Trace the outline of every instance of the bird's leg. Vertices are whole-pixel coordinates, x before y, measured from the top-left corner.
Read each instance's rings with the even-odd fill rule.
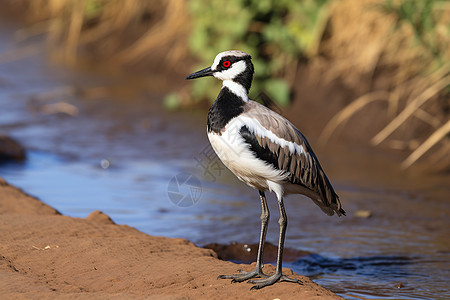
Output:
[[[280,218],[278,222],[280,226],[280,232],[279,239],[277,260],[276,273],[269,277],[264,279],[254,280],[248,282],[256,284],[250,289],[258,289],[274,284],[275,282],[282,281],[292,282],[302,284],[300,280],[288,278],[288,277],[282,274],[282,261],[284,244],[285,234],[287,226],[287,218],[284,206],[283,200],[281,197],[278,202],[280,211]]]
[[[248,272],[240,271],[240,274],[228,275],[221,275],[217,278],[224,279],[232,279],[232,282],[241,282],[252,278],[259,277],[268,277],[262,272],[263,264],[263,258],[264,246],[270,214],[264,192],[260,190],[259,192],[260,196],[262,210],[261,217],[261,228],[259,246],[257,256],[256,267],[254,271]]]

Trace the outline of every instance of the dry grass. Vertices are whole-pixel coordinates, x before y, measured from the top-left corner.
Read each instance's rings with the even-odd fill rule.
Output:
[[[417,114],[419,118],[433,125],[440,122],[429,117],[430,115],[425,111],[420,109],[424,104],[438,94],[450,84],[450,76],[446,76],[431,86],[429,87],[418,96],[407,102],[408,103],[396,117],[374,137],[372,138],[371,143],[375,146],[379,144],[385,140],[390,135],[408,120],[412,115]],[[423,115],[426,117],[419,117]]]
[[[339,127],[343,126],[352,116],[369,104],[378,101],[388,101],[390,94],[385,91],[375,91],[364,95],[355,100],[345,107],[339,112],[328,122],[326,126],[323,130],[319,138],[319,142],[323,144],[327,142]]]
[[[414,152],[409,155],[407,159],[402,162],[402,167],[407,168],[411,166],[415,162],[436,144],[443,140],[447,136],[449,135],[450,131],[450,119],[449,121],[436,130],[432,135],[417,148]],[[443,148],[445,151],[444,155],[448,155],[449,147],[448,139],[444,141],[445,144]]]
[[[373,146],[383,144],[394,149],[404,144],[408,148],[414,146],[411,153],[402,166],[406,169],[433,148],[435,155],[428,155],[428,161],[433,161],[441,167],[448,168],[450,164],[448,155],[438,155],[448,148],[448,137],[450,70],[450,63],[435,64],[440,60],[446,62],[450,61],[450,30],[447,26],[450,22],[450,5],[442,5],[440,17],[436,31],[437,43],[442,56],[438,59],[415,39],[415,32],[408,24],[398,23],[395,15],[387,14],[380,8],[384,0],[344,0],[335,2],[330,23],[331,35],[323,41],[321,51],[326,54],[327,59],[315,62],[325,70],[326,80],[340,79],[348,86],[362,95],[346,106],[331,119],[323,130],[320,139],[324,143],[355,114],[364,112],[370,118],[377,118],[370,111],[369,104],[379,100],[387,103],[386,115],[391,119],[370,141]],[[392,137],[395,132],[399,137],[404,136],[403,140],[396,140]]]
[[[134,0],[32,0],[11,0],[9,5],[18,7],[31,25],[18,33],[17,38],[25,39],[42,34],[47,34],[49,48],[52,52],[53,56],[69,64],[77,63],[80,53],[96,60],[107,61],[112,64],[123,65],[137,64],[152,56],[155,51],[161,51],[167,63],[173,64],[179,61],[187,52],[187,40],[189,29],[189,22],[185,0],[148,1]]]

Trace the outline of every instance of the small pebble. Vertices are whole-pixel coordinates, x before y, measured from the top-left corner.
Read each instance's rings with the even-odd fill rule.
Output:
[[[359,210],[355,212],[355,217],[362,218],[370,218],[372,216],[372,212],[368,210]]]
[[[399,289],[403,288],[404,286],[404,284],[400,282],[396,284],[395,287]]]
[[[102,159],[100,163],[100,166],[104,169],[108,169],[110,167],[111,163],[110,161],[106,159]]]

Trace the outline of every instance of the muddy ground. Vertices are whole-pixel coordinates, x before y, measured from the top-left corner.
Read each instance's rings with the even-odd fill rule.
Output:
[[[306,277],[295,274],[288,269],[283,270],[287,274],[303,281],[303,285],[288,283],[280,283],[260,290],[250,291],[251,285],[246,283],[231,284],[229,280],[218,280],[216,275],[232,273],[240,269],[250,271],[254,266],[244,264],[240,265],[220,260],[214,251],[197,247],[187,240],[151,236],[125,225],[116,225],[107,215],[95,211],[85,219],[67,217],[35,198],[28,195],[0,179],[0,289],[3,299],[35,299],[39,298],[78,299],[209,299],[341,299],[340,297],[316,284]],[[274,272],[274,267],[266,264],[265,269],[267,273]]]

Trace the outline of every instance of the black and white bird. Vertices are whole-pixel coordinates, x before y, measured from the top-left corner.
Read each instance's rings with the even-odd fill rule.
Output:
[[[231,275],[220,275],[219,278],[230,279],[234,282],[240,282],[257,277],[262,278],[248,281],[255,284],[251,289],[258,289],[282,281],[301,283],[301,281],[289,278],[282,274],[282,261],[287,219],[283,201],[284,196],[290,194],[303,194],[310,198],[328,215],[345,215],[339,199],[322,168],[317,158],[303,134],[285,118],[262,105],[249,99],[248,94],[252,83],[254,70],[250,55],[241,51],[233,50],[220,53],[215,57],[212,66],[189,75],[186,79],[192,79],[207,76],[212,76],[223,81],[223,86],[217,98],[209,110],[207,122],[207,134],[213,148],[225,166],[235,174],[241,181],[258,190],[262,207],[260,240],[255,271]],[[263,252],[270,212],[264,195],[267,190],[274,192],[277,196],[280,214],[279,223],[280,227],[276,273],[270,276],[263,273]]]

